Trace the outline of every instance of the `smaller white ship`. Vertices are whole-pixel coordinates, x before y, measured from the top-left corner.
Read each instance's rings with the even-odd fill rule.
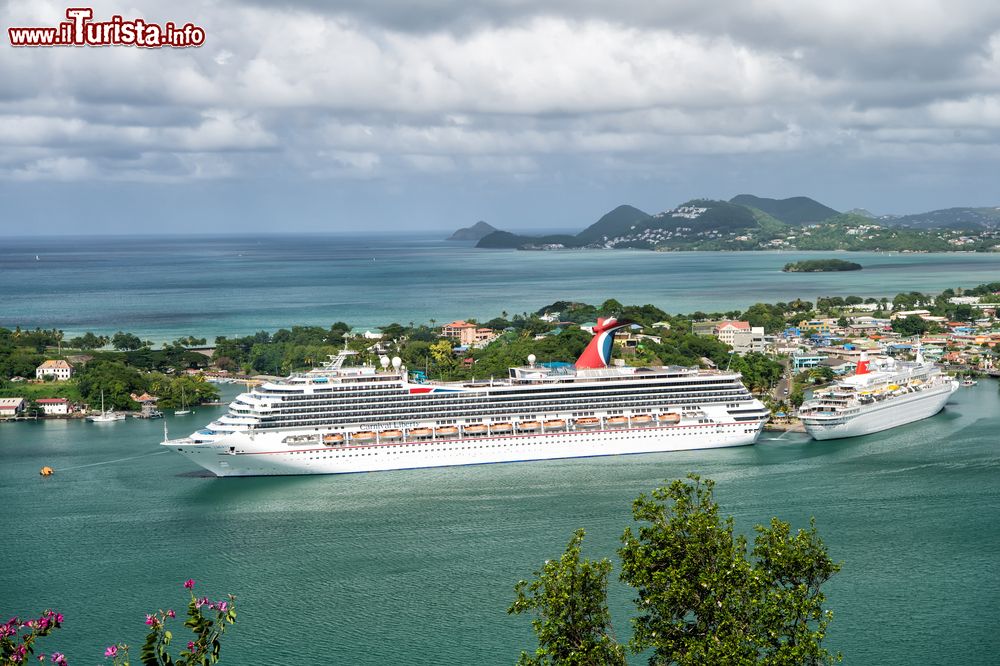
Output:
[[[117,412],[105,410],[103,388],[101,394],[101,410],[100,414],[88,416],[87,419],[93,422],[98,423],[121,421],[125,420],[125,415]]]
[[[976,380],[969,378],[962,380],[961,385],[965,387],[970,387],[975,386],[979,383]]]
[[[932,416],[942,410],[949,397],[959,388],[959,382],[942,373],[933,363],[925,363],[919,351],[915,362],[897,362],[889,358],[874,364],[863,354],[854,374],[839,381],[829,388],[815,393],[811,399],[803,403],[798,413],[806,430],[814,439],[821,440],[861,436],[900,426]]]

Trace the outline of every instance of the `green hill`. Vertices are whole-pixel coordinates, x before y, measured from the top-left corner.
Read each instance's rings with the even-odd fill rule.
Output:
[[[993,229],[1000,228],[1000,207],[987,207],[981,208],[961,207],[930,211],[925,213],[905,215],[895,218],[889,224],[917,229],[945,228],[950,229]]]
[[[821,222],[840,213],[810,198],[801,196],[784,199],[776,199],[760,197],[748,194],[740,194],[731,199],[729,203],[755,208],[768,214],[786,224],[797,226]]]
[[[600,218],[597,222],[580,232],[576,237],[581,244],[600,241],[606,237],[612,238],[626,234],[635,226],[647,223],[653,217],[648,214],[630,205],[620,205]]]
[[[498,230],[494,227],[484,221],[478,221],[475,225],[457,230],[446,240],[453,241],[477,241]]]

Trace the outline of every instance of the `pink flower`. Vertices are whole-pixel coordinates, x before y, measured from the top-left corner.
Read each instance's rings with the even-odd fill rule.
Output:
[[[58,625],[62,623],[64,618],[63,614],[59,613],[56,613],[55,617],[55,621]]]
[[[41,629],[45,629],[49,626],[50,622],[50,620],[46,617],[44,617],[39,620],[39,628]]]
[[[151,626],[155,624],[156,620],[154,616],[147,613],[146,617],[145,624]]]
[[[175,618],[176,615],[174,611],[172,610],[168,610],[166,614],[167,614],[167,616],[171,618]]]
[[[219,601],[217,607],[220,612],[224,612],[227,611],[228,606],[227,602],[223,601]]]
[[[183,587],[186,589],[193,589],[195,582],[193,579],[188,579],[183,583]]]
[[[113,645],[108,647],[105,652],[104,657],[113,657],[117,655],[118,649],[117,645]]]
[[[195,647],[195,643],[193,641],[189,641],[187,645],[187,647],[189,651],[193,651]]]
[[[67,663],[63,654],[56,652],[51,655],[51,662],[59,666],[66,666]]]

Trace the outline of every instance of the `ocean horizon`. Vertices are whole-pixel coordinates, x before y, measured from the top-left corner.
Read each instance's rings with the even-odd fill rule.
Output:
[[[598,304],[612,298],[626,304],[652,304],[672,313],[742,310],[752,304],[832,296],[891,297],[903,291],[939,292],[948,287],[973,287],[1000,275],[1000,253],[946,253],[932,254],[765,251],[742,252],[657,252],[641,250],[567,250],[536,252],[474,248],[474,243],[445,241],[439,233],[383,234],[298,234],[207,235],[193,239],[185,235],[44,237],[15,237],[0,247],[0,327],[60,328],[70,337],[88,331],[107,335],[122,329],[158,343],[189,335],[199,337],[234,336],[298,325],[328,326],[339,320],[364,329],[388,324],[474,318],[485,320],[506,313],[531,312],[561,299]],[[864,265],[864,270],[844,273],[781,273],[782,266],[791,260],[845,256]]]

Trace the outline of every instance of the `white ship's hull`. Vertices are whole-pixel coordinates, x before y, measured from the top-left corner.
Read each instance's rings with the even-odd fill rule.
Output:
[[[282,443],[282,433],[254,434],[236,433],[213,442],[194,443],[189,440],[174,440],[163,443],[219,477],[348,473],[616,455],[732,447],[750,445],[756,441],[763,427],[763,421],[663,426],[614,430],[552,432],[397,443],[297,448]]]
[[[844,415],[816,415],[802,416],[802,422],[807,432],[816,440],[824,440],[854,437],[875,433],[904,425],[933,416],[942,410],[950,396],[958,387],[958,382],[944,382],[935,388],[904,395],[863,407],[859,413]]]

